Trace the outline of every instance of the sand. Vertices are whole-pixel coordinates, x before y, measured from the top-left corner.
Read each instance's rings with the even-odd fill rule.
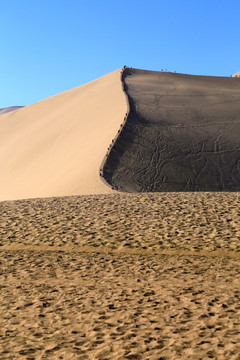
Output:
[[[233,359],[240,360],[240,278],[239,165],[239,104],[240,84],[237,79],[199,77],[177,74],[148,72],[127,68],[122,75],[120,69],[90,83],[0,116],[0,201],[0,213],[0,359],[24,359],[28,360],[53,359],[107,360],[146,359],[152,360],[177,359]],[[105,177],[121,191],[113,191],[99,175],[103,165]],[[129,103],[131,110],[119,133],[120,126],[129,110]],[[160,189],[166,192],[152,192]],[[110,143],[114,144],[107,152]]]
[[[121,68],[89,83],[0,116],[0,200],[10,200],[41,197],[113,193],[111,187],[124,192],[189,191],[240,191],[240,83],[236,78],[200,76],[150,71],[127,68],[122,72]],[[100,177],[100,168],[103,168],[103,177]]]
[[[233,75],[232,76],[232,77],[236,77],[239,78],[240,76],[240,72],[238,72]]]
[[[120,127],[128,107],[125,95],[122,88],[121,77],[121,68],[89,83],[56,95],[20,109],[0,116],[0,200],[10,200],[37,197],[100,193],[111,193],[111,189],[101,179],[99,175],[99,169],[107,151],[109,145]]]
[[[104,169],[105,176],[120,190],[129,192],[152,191],[240,191],[240,80],[228,77],[212,77],[149,71],[127,68],[123,74],[124,88],[130,101],[130,112],[126,123],[108,159]]]
[[[239,271],[240,259],[239,193],[156,193],[152,194],[124,194],[81,196],[1,202],[1,226],[0,231],[1,249],[0,301],[1,305],[0,336],[0,359],[162,359],[239,359],[240,347],[240,275]]]

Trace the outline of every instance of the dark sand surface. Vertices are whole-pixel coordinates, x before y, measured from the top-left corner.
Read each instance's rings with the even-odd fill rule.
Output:
[[[0,359],[103,359],[107,360],[144,359],[203,359],[239,359],[240,347],[240,254],[239,193],[184,193],[107,195],[81,196],[1,202],[0,247],[1,270],[0,275]]]
[[[117,140],[104,167],[104,175],[120,190],[129,192],[148,191],[240,191],[240,83],[239,79],[223,77],[211,77],[149,71],[126,68],[123,73],[124,88],[129,99],[130,109],[126,125]]]

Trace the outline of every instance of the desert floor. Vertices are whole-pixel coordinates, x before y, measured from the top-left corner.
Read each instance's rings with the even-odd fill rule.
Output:
[[[7,359],[159,359],[240,359],[240,250],[239,193],[148,193],[133,195],[123,194],[67,197],[1,202],[0,238],[1,242],[0,305],[0,359]]]

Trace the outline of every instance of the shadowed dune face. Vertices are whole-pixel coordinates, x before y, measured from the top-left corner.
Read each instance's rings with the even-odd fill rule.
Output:
[[[125,90],[129,99],[130,111],[127,122],[114,147],[104,168],[104,174],[121,190],[130,192],[143,191],[240,191],[240,80],[231,78],[197,76],[178,74],[146,71],[127,68],[123,74],[123,81]]]
[[[0,111],[0,115],[6,114],[6,113],[14,111],[19,109],[23,107],[24,106],[10,106],[12,107],[1,108]]]

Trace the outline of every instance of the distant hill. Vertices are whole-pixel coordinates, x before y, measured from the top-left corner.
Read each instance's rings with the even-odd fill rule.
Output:
[[[0,108],[0,115],[13,111],[17,110],[23,107],[24,106],[11,106],[13,107]]]

